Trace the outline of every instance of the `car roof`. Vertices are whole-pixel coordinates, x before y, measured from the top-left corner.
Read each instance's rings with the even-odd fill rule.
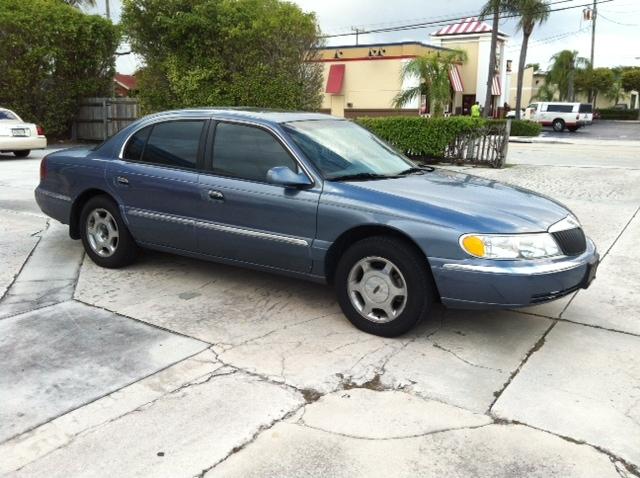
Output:
[[[325,114],[310,112],[301,112],[271,109],[249,108],[221,108],[210,107],[206,108],[185,109],[166,111],[152,115],[148,118],[160,118],[163,116],[173,116],[177,115],[194,116],[205,114],[210,114],[221,119],[246,119],[259,120],[267,122],[282,123],[297,121],[314,120],[342,120],[342,118],[338,118]]]

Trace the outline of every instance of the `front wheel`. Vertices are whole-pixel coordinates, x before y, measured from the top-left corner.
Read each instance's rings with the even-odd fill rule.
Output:
[[[135,260],[137,253],[137,247],[120,214],[117,204],[107,196],[100,195],[92,198],[84,205],[80,217],[80,228],[81,238],[86,252],[97,265],[107,268],[119,268],[130,264]]]
[[[356,327],[368,333],[385,337],[393,337],[406,333],[428,314],[434,299],[434,285],[426,258],[413,245],[402,239],[384,236],[376,236],[359,241],[350,247],[341,257],[336,272],[335,283],[338,300],[344,314]]]
[[[553,125],[553,130],[557,132],[561,132],[564,131],[565,127],[565,123],[564,120],[560,119],[555,119],[553,122],[552,127]]]
[[[19,150],[17,151],[13,151],[13,153],[16,157],[20,158],[24,158],[28,157],[31,151],[29,150]]]

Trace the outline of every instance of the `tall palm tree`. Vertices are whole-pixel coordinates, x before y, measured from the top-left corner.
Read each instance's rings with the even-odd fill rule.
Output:
[[[432,53],[415,58],[404,65],[401,74],[403,80],[417,77],[420,81],[417,86],[404,90],[397,94],[393,101],[394,107],[399,108],[424,95],[428,98],[434,110],[434,116],[442,116],[444,109],[444,105],[451,100],[451,90],[449,72],[456,64],[465,62],[467,58],[465,51],[453,50],[454,51]]]
[[[555,85],[551,83],[545,82],[538,90],[536,94],[532,98],[532,100],[536,100],[545,102],[552,101],[555,99],[557,93],[557,89]]]
[[[564,50],[555,54],[551,59],[552,65],[548,73],[546,81],[557,86],[559,94],[559,98],[562,102],[566,100],[571,101],[575,101],[575,90],[574,86],[576,69],[588,68],[590,64],[589,60],[583,57],[578,57],[578,51]]]
[[[495,75],[497,42],[499,25],[500,13],[508,8],[514,0],[488,0],[481,11],[480,18],[483,19],[493,16],[489,66],[486,88],[485,100],[483,113],[485,117],[490,116],[492,99],[492,86]]]
[[[74,7],[79,8],[82,6],[94,7],[97,5],[96,0],[61,0],[65,3],[69,5]]]
[[[509,10],[520,17],[516,28],[523,31],[523,37],[519,61],[519,65],[517,79],[516,106],[515,114],[517,119],[520,119],[521,114],[524,73],[529,39],[536,25],[544,23],[548,18],[550,14],[550,8],[548,4],[542,0],[513,0],[508,7]]]

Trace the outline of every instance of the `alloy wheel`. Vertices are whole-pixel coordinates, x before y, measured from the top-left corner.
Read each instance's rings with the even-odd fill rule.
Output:
[[[110,257],[116,252],[119,241],[119,233],[117,223],[112,214],[104,208],[99,208],[91,211],[87,218],[86,225],[86,229],[88,242],[93,252],[102,257]]]

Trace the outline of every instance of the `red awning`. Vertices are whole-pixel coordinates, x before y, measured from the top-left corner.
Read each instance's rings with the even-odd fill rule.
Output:
[[[463,92],[464,89],[461,77],[460,72],[457,65],[452,65],[449,72],[449,76],[452,88],[453,88],[454,92]]]
[[[329,74],[328,76],[326,88],[326,93],[333,94],[339,94],[342,89],[345,71],[345,64],[335,64],[330,66]]]
[[[500,75],[496,74],[494,77],[492,84],[492,95],[495,96],[500,96],[502,93],[501,86],[501,82]]]

